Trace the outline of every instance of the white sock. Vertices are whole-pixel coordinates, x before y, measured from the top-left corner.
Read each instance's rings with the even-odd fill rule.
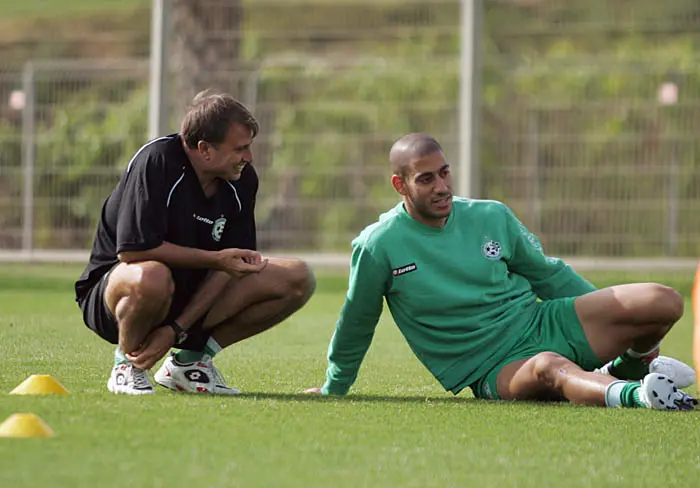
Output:
[[[599,368],[595,369],[594,372],[599,374],[610,375],[609,368],[612,364],[612,361],[609,361],[609,362]]]
[[[222,348],[211,335],[208,339],[204,348],[204,352],[213,358],[217,354],[222,350]]]
[[[653,348],[648,351],[644,352],[639,352],[635,351],[631,348],[627,350],[627,353],[630,357],[637,358],[643,357],[651,354],[660,349],[660,343],[657,343]]]
[[[117,345],[114,356],[115,362],[114,361],[115,366],[119,364],[128,364],[129,362],[128,358],[126,356],[122,351],[119,345]]]
[[[621,394],[623,387],[629,382],[625,381],[619,380],[611,383],[606,387],[605,394],[605,398],[606,406],[613,408],[622,407]]]

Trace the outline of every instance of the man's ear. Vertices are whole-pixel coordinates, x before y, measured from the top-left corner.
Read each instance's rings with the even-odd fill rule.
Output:
[[[393,176],[392,174],[391,181],[392,185],[397,192],[402,195],[406,194],[405,182],[402,176],[394,174]]]
[[[212,145],[209,143],[205,141],[199,141],[197,147],[198,151],[203,158],[207,161],[211,158],[211,154],[212,149],[214,149]]]

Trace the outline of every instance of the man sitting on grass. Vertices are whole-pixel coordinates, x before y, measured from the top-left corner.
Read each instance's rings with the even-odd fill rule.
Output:
[[[659,343],[683,313],[683,298],[673,289],[656,283],[630,284],[598,290],[559,259],[546,256],[538,239],[501,202],[453,197],[450,169],[438,141],[426,134],[408,134],[397,141],[391,149],[392,185],[404,200],[367,228],[353,241],[349,289],[329,347],[326,381],[322,388],[309,388],[308,393],[347,394],[373,337],[385,297],[394,320],[417,357],[446,389],[456,394],[469,386],[477,398],[513,400],[566,400],[580,404],[682,410],[692,409],[697,402],[678,388],[676,380],[685,387],[695,379],[690,367],[668,357],[658,361]]]

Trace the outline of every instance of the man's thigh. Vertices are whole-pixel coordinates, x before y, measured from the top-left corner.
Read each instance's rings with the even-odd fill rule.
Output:
[[[134,264],[120,263],[111,268],[90,291],[83,302],[82,307],[85,323],[102,338],[114,344],[118,344],[119,336],[119,329],[116,310],[120,299],[128,294],[132,286],[142,278],[144,274],[157,268],[161,274],[170,275],[170,271],[164,264],[150,261]],[[187,300],[172,303],[168,310],[163,311],[163,319],[160,323],[175,319],[179,315]]]
[[[251,274],[239,279],[233,279],[215,301],[204,321],[204,328],[208,329],[215,326],[236,315],[248,307],[255,304],[284,297],[290,291],[289,283],[299,279],[299,274],[304,273],[304,264],[296,259],[277,258],[271,257],[266,267],[259,273]]]
[[[595,353],[589,345],[582,326],[576,314],[574,298],[564,298],[555,300],[540,302],[532,326],[528,328],[528,332],[500,363],[472,386],[473,393],[479,398],[489,398],[493,399],[510,398],[507,388],[512,377],[517,374],[525,377],[530,367],[527,362],[539,353],[550,352],[560,355],[587,371],[591,371],[604,363]],[[531,396],[521,394],[519,398],[526,398],[546,400],[553,399],[549,391],[534,380],[529,387]]]
[[[628,349],[638,337],[654,333],[659,330],[660,324],[670,327],[679,315],[679,300],[677,292],[662,285],[651,283],[632,284],[620,285],[602,289],[576,298],[575,303],[576,312],[589,344],[597,356],[604,361],[612,360]],[[680,299],[680,314],[682,314],[682,299]]]

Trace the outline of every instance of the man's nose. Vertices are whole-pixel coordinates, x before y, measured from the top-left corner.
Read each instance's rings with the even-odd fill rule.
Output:
[[[442,193],[448,191],[448,186],[443,178],[439,177],[435,179],[434,191],[437,193]]]

